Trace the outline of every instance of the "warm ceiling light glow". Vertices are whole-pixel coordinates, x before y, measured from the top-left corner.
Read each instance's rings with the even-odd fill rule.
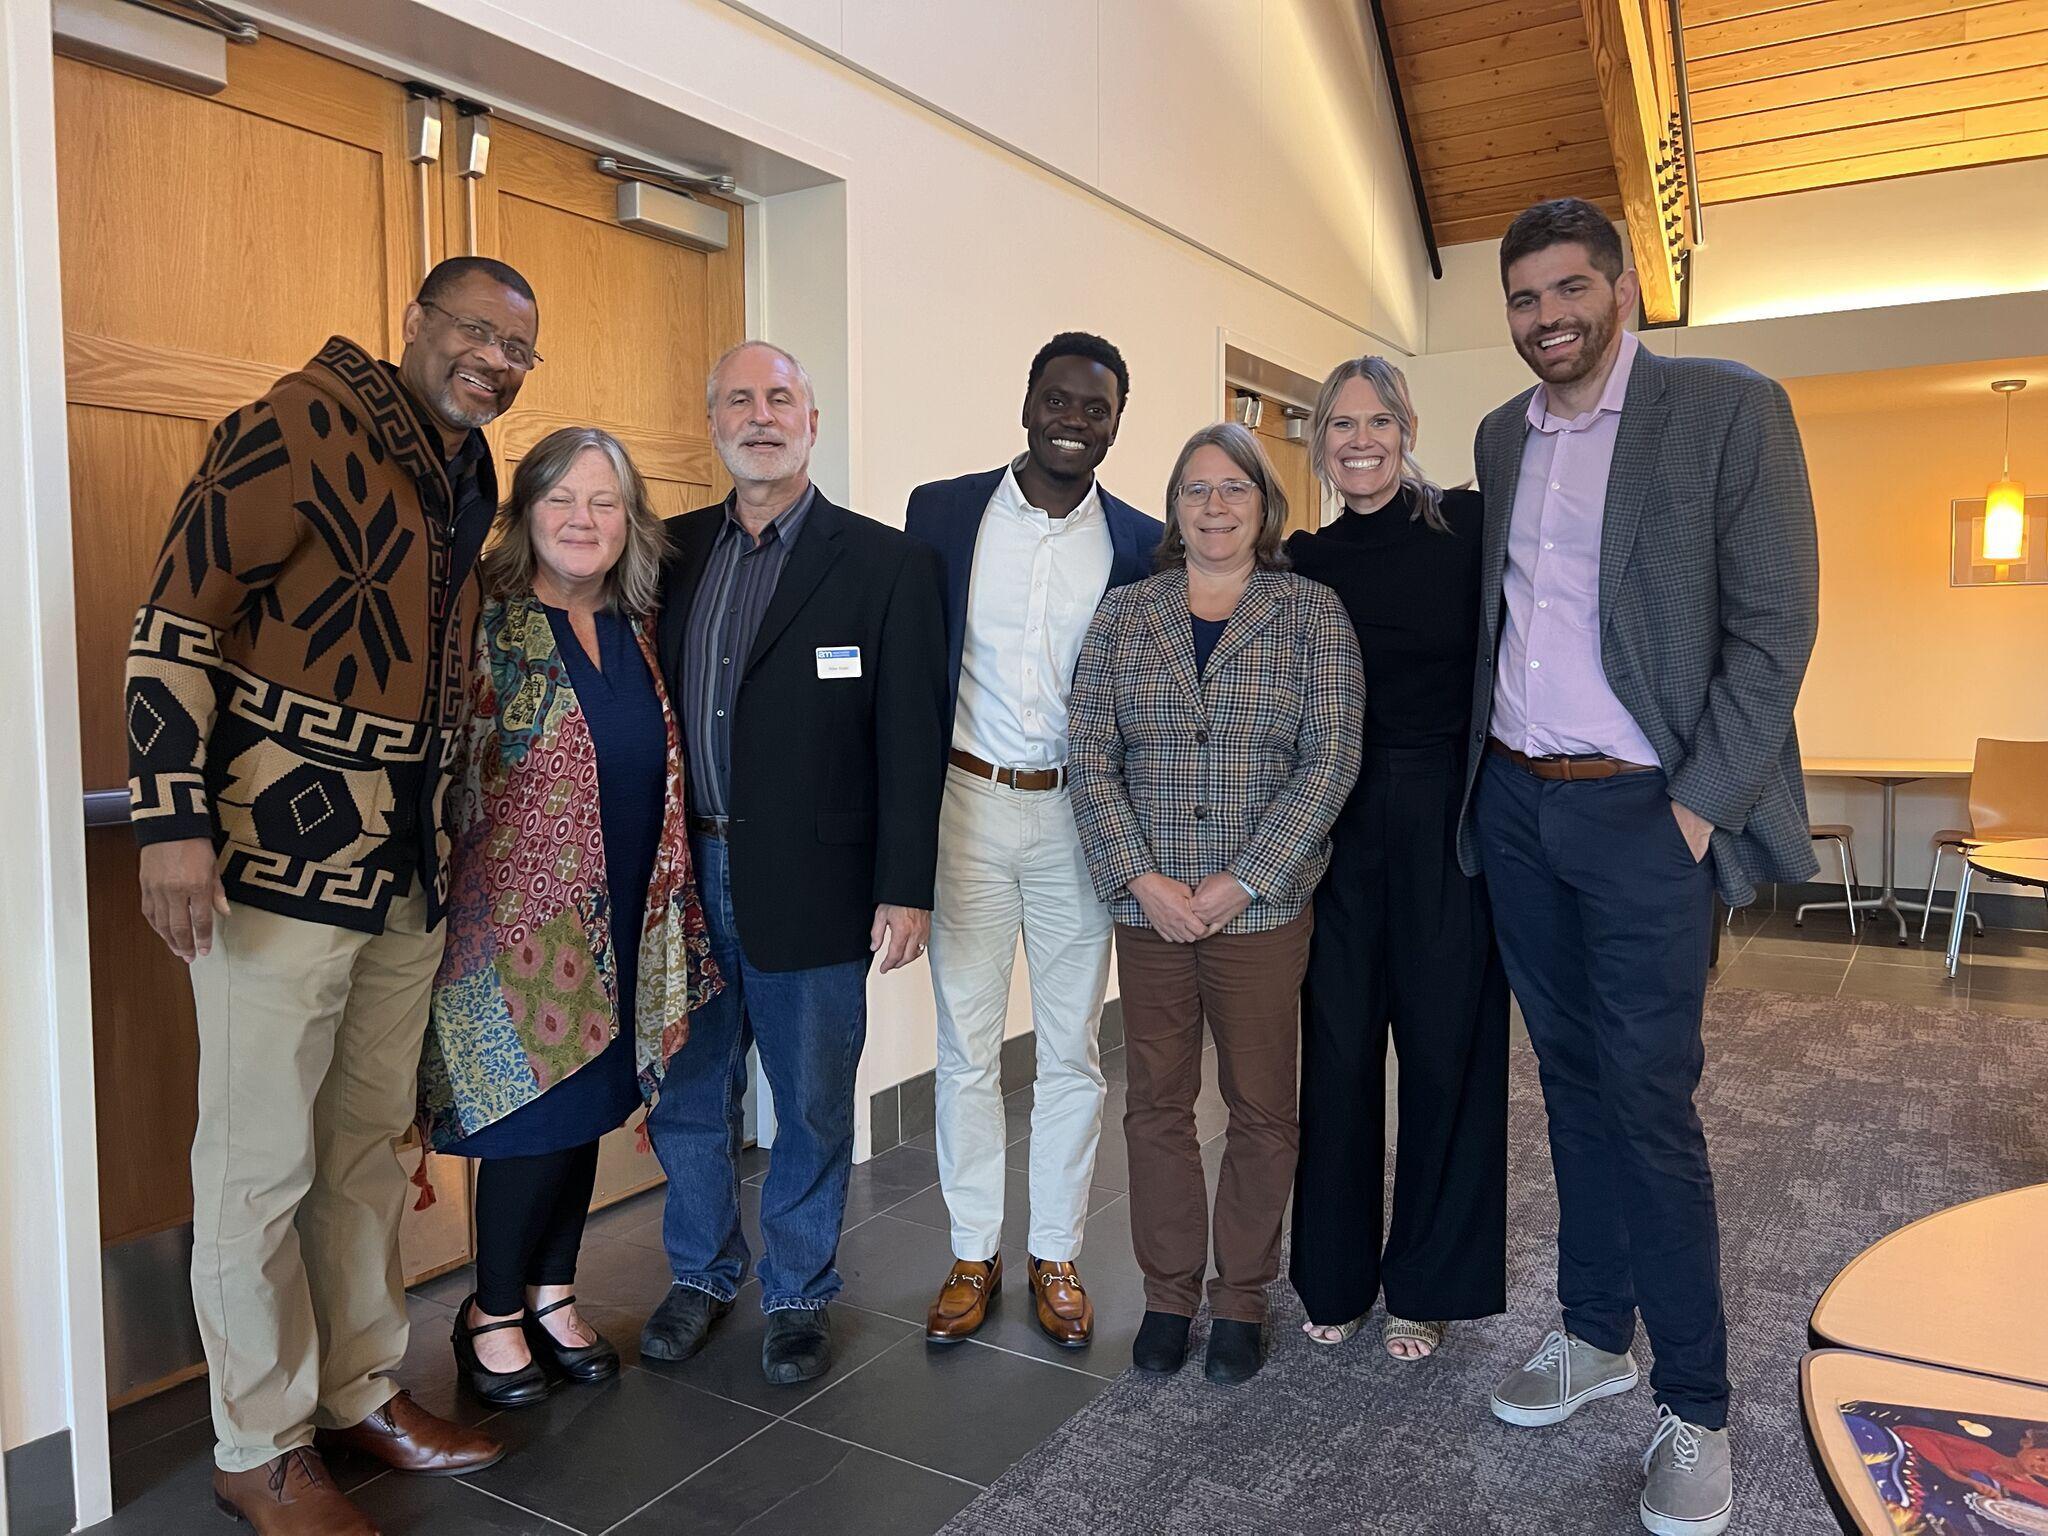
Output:
[[[1988,563],[2003,565],[2019,562],[2024,556],[2026,525],[2025,490],[2011,475],[2009,457],[2011,404],[2013,395],[2026,386],[2025,379],[2005,379],[1992,382],[1991,388],[2006,401],[2005,448],[2001,478],[1989,487],[1986,494],[1981,545],[1981,559]]]
[[[2024,556],[2026,524],[2024,487],[2008,478],[1993,484],[1987,492],[1984,512],[1981,558],[1987,563],[2004,564],[2019,562]]]

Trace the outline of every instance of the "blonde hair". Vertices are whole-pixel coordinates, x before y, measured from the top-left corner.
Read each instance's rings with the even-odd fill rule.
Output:
[[[1404,373],[1381,355],[1365,355],[1342,362],[1328,376],[1319,392],[1310,421],[1310,462],[1319,480],[1334,492],[1338,491],[1327,464],[1326,433],[1343,386],[1354,379],[1362,379],[1369,384],[1397,426],[1401,445],[1401,484],[1413,493],[1416,505],[1410,520],[1419,519],[1438,532],[1452,531],[1441,509],[1442,490],[1427,477],[1412,451],[1416,441],[1417,417]]]
[[[479,567],[487,590],[496,598],[510,598],[532,594],[537,563],[531,528],[531,510],[559,484],[582,454],[593,449],[603,454],[619,481],[626,512],[626,536],[619,558],[604,577],[604,605],[640,619],[650,616],[658,605],[661,567],[666,541],[661,522],[652,510],[644,482],[623,445],[609,433],[594,427],[559,428],[541,440],[519,463],[508,495],[499,510]]]
[[[1186,566],[1187,553],[1179,522],[1178,494],[1190,459],[1204,446],[1215,446],[1227,455],[1259,491],[1262,505],[1262,520],[1254,551],[1257,566],[1268,569],[1286,569],[1290,563],[1280,547],[1285,539],[1288,502],[1272,464],[1254,434],[1239,423],[1218,422],[1193,433],[1180,452],[1170,473],[1166,493],[1166,527],[1155,557],[1155,569],[1162,571]]]

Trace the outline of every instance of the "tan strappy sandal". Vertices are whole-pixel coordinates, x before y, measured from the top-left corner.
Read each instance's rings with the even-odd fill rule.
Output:
[[[1319,1325],[1305,1321],[1302,1329],[1312,1343],[1325,1347],[1334,1347],[1347,1342],[1357,1334],[1366,1319],[1367,1314],[1337,1325]],[[1334,1338],[1321,1336],[1326,1331],[1336,1333]]]
[[[1442,1345],[1446,1332],[1446,1323],[1408,1320],[1388,1315],[1383,1328],[1383,1342],[1389,1357],[1403,1363],[1417,1363],[1432,1357]],[[1397,1353],[1392,1346],[1403,1341],[1424,1345],[1423,1353],[1416,1356],[1408,1356]]]

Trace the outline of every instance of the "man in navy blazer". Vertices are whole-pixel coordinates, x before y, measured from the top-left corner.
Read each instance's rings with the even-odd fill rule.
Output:
[[[1052,338],[1032,361],[1022,415],[1027,451],[1005,467],[917,488],[908,502],[907,532],[937,550],[944,563],[950,699],[948,764],[929,952],[937,1008],[936,1143],[956,1259],[928,1316],[927,1339],[948,1344],[976,1333],[1001,1282],[1006,1133],[999,1071],[1014,957],[1021,931],[1029,968],[1036,1052],[1030,1180],[1029,1277],[1037,1322],[1056,1343],[1077,1349],[1090,1341],[1094,1314],[1075,1268],[1105,1097],[1097,1042],[1111,946],[1111,917],[1094,893],[1071,811],[1065,774],[1067,701],[1080,643],[1104,591],[1148,576],[1163,526],[1101,488],[1094,473],[1114,442],[1129,391],[1128,369],[1115,346],[1097,336],[1072,331]]]

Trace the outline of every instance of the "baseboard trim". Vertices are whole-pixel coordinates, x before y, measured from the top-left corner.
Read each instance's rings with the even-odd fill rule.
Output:
[[[929,1070],[872,1094],[870,1099],[871,1155],[877,1155],[932,1131],[935,1126],[935,1070]],[[1035,1034],[1028,1031],[1006,1039],[1001,1050],[1000,1077],[1002,1092],[1007,1095],[1035,1080]],[[1120,1000],[1113,999],[1104,1003],[1099,1032],[1100,1048],[1106,1051],[1121,1047],[1124,1040],[1124,1025]]]
[[[68,1428],[4,1452],[7,1525],[9,1536],[65,1536],[77,1524],[72,1462],[71,1433]]]

